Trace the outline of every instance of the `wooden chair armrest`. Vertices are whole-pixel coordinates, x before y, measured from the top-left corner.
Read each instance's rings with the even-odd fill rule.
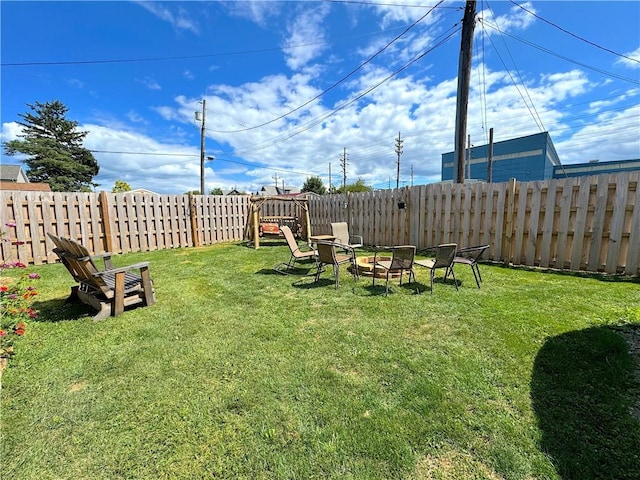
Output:
[[[105,274],[115,274],[132,270],[141,270],[149,267],[149,262],[142,262],[134,264],[123,267],[115,268],[94,273],[93,276],[101,276]]]
[[[101,258],[103,261],[105,270],[109,270],[113,268],[113,263],[112,265],[111,257],[114,255],[110,252],[103,252],[105,253],[91,255],[92,260],[93,259],[97,259]]]

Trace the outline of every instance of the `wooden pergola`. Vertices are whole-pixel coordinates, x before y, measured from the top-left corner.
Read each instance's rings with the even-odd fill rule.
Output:
[[[252,196],[250,200],[251,204],[251,221],[247,223],[247,228],[251,230],[255,250],[259,248],[260,238],[260,213],[264,204],[268,202],[293,202],[299,208],[302,213],[300,220],[304,226],[306,237],[311,230],[308,203],[308,199],[305,197],[282,195],[277,196]]]

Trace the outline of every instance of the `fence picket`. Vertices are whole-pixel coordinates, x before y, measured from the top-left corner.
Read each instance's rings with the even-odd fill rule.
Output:
[[[605,273],[616,273],[619,263],[619,254],[621,249],[623,237],[623,226],[625,217],[627,200],[628,186],[628,177],[622,177],[616,184],[615,197],[612,214],[610,217],[609,235],[606,253]]]

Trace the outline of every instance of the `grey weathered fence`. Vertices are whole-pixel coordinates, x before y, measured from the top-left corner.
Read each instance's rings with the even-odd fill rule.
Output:
[[[455,242],[462,246],[491,244],[487,259],[521,265],[636,275],[640,273],[640,202],[639,171],[616,174],[532,182],[453,184],[445,183],[355,194],[313,196],[308,199],[312,233],[329,233],[331,221],[348,221],[352,232],[362,235],[367,245],[413,244],[420,249],[446,242]],[[46,232],[77,239],[95,253],[110,251],[117,253],[186,247],[242,240],[250,230],[250,196],[215,196],[90,193],[63,193],[2,191],[0,195],[0,211],[2,222],[16,222],[16,229],[5,229],[11,242],[2,242],[0,249],[3,260],[16,259],[26,263],[40,264],[56,261]],[[262,208],[261,215],[301,216],[292,202],[267,202]]]

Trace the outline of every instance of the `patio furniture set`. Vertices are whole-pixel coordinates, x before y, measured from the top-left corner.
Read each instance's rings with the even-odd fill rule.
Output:
[[[456,243],[443,244],[427,249],[435,258],[415,260],[416,246],[406,245],[387,247],[374,247],[374,257],[357,257],[355,249],[363,246],[362,236],[350,235],[347,222],[331,223],[332,235],[320,235],[310,236],[308,245],[299,245],[291,231],[285,225],[281,229],[291,253],[288,263],[279,263],[274,269],[280,273],[286,274],[293,270],[297,261],[305,259],[314,259],[316,264],[315,281],[317,282],[327,266],[332,266],[335,288],[339,287],[339,266],[348,263],[356,281],[362,271],[372,276],[372,285],[375,286],[376,277],[385,278],[385,295],[388,295],[390,278],[399,278],[401,285],[404,272],[408,274],[410,283],[416,281],[414,269],[415,265],[426,268],[430,271],[430,290],[433,294],[433,285],[437,269],[444,269],[444,281],[451,275],[457,291],[458,285],[454,271],[454,264],[468,265],[471,269],[478,288],[482,281],[478,263],[489,245],[481,245],[459,249]],[[384,252],[389,252],[390,256],[378,255]]]
[[[332,234],[311,236],[308,245],[299,245],[295,235],[288,224],[279,225],[279,229],[286,239],[291,254],[288,262],[279,264],[273,269],[285,275],[295,268],[296,262],[306,259],[314,260],[316,265],[315,282],[319,281],[321,273],[330,265],[333,269],[335,289],[339,287],[339,269],[341,264],[349,264],[352,273],[357,281],[361,271],[371,274],[373,287],[378,276],[386,279],[385,294],[389,295],[389,279],[399,277],[401,285],[403,273],[409,274],[409,282],[416,281],[414,269],[415,264],[430,270],[430,285],[432,294],[436,269],[445,269],[444,280],[451,274],[457,290],[458,286],[453,268],[455,264],[470,265],[478,288],[483,280],[477,263],[489,245],[458,249],[456,244],[445,244],[432,248],[435,259],[415,260],[416,247],[412,245],[385,247],[374,247],[375,253],[372,262],[370,257],[357,257],[355,250],[363,245],[362,236],[349,235],[347,222],[331,223]],[[85,247],[73,240],[49,234],[50,238],[56,247],[53,251],[77,283],[72,289],[69,301],[78,299],[98,310],[93,320],[100,320],[123,313],[125,308],[155,304],[155,293],[149,271],[149,262],[143,262],[115,269],[111,262],[111,252],[92,256]],[[105,265],[100,269],[96,263],[100,257]],[[391,256],[377,255],[384,251],[391,252]]]

